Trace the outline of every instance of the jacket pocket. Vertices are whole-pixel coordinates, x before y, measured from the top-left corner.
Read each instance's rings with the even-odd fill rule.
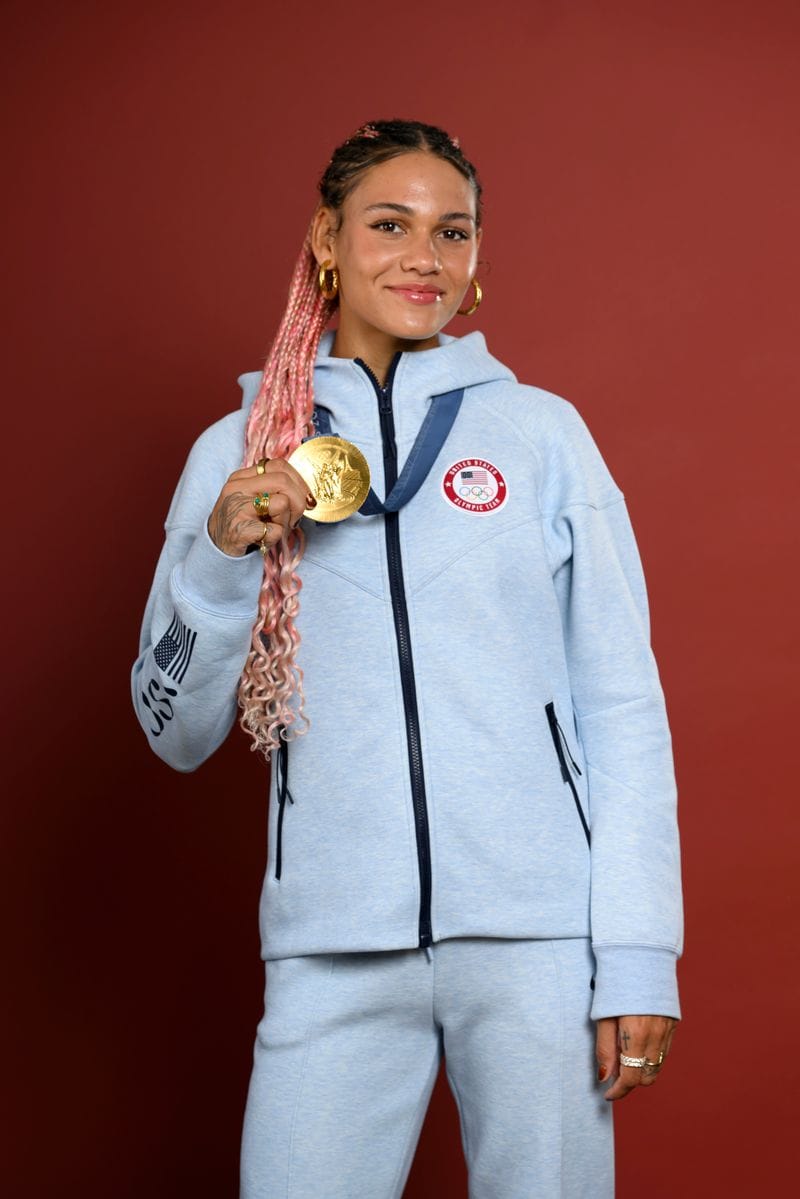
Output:
[[[276,831],[275,866],[275,879],[280,881],[282,868],[282,850],[283,822],[287,798],[291,803],[295,803],[288,789],[288,743],[282,740],[279,745],[276,757],[276,785],[278,808]]]
[[[592,844],[589,826],[579,798],[573,775],[567,761],[579,776],[581,772],[570,751],[568,743],[556,715],[554,703],[551,701],[544,706],[561,774],[563,780],[570,788],[586,839],[588,845]]]

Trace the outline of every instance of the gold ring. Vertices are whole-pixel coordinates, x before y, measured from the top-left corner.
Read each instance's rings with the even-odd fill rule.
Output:
[[[253,498],[253,505],[259,517],[265,516],[269,516],[270,492],[258,492]]]
[[[256,464],[257,475],[263,475],[265,472],[266,464],[270,460],[263,456]]]

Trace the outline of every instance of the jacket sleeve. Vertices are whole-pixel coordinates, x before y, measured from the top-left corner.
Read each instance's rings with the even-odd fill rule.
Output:
[[[171,504],[165,527],[166,533],[146,607],[140,637],[139,653],[131,674],[133,705],[153,752],[178,771],[193,771],[219,747],[229,732],[236,715],[238,682],[248,654],[263,573],[263,560],[258,552],[232,558],[218,549],[208,534],[207,519],[223,484],[238,463],[215,451],[214,427],[204,434],[192,450]]]
[[[650,641],[648,599],[639,555],[623,495],[612,479],[586,427],[574,408],[564,400],[565,429],[551,460],[545,491],[545,537],[561,614],[576,728],[586,766],[591,829],[591,930],[597,967],[592,1018],[641,1013],[680,1017],[675,965],[683,947],[679,841],[671,741],[664,697]]]

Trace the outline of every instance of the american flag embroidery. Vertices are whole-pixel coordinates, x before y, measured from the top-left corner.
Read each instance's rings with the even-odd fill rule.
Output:
[[[154,658],[160,669],[177,682],[181,684],[190,662],[197,634],[182,622],[175,613],[168,629],[154,648]]]
[[[485,470],[461,470],[460,475],[461,481],[468,481],[473,484],[484,486],[489,482],[489,476]]]

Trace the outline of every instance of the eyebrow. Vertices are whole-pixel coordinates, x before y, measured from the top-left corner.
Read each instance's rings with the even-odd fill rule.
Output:
[[[414,216],[414,210],[407,206],[400,204],[389,202],[380,202],[369,206],[363,211],[370,212],[381,209],[388,209],[403,215]],[[453,211],[442,214],[439,218],[439,222],[445,222],[457,220],[466,220],[475,223],[475,219],[470,213]]]

